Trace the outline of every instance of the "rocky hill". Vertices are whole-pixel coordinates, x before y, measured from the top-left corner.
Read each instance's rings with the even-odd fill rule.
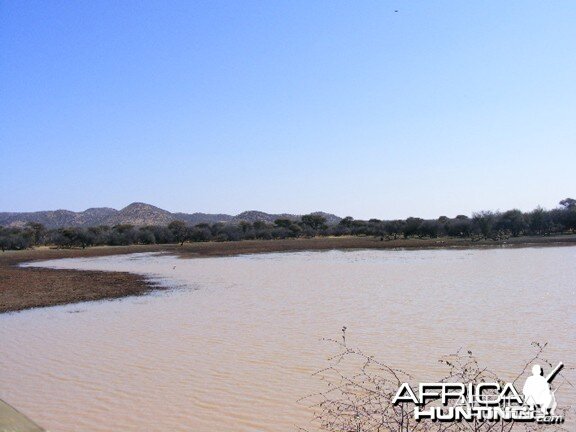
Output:
[[[264,212],[258,211],[246,211],[237,215],[233,217],[232,222],[237,223],[243,221],[250,222],[252,223],[257,221],[268,222],[270,223],[277,219],[283,219],[298,220],[299,216],[291,214],[269,214]]]
[[[176,219],[170,212],[148,204],[135,202],[122,209],[103,221],[103,224],[112,226],[122,224],[129,224],[137,226],[150,225],[167,225]]]
[[[112,226],[122,224],[129,224],[137,226],[150,225],[166,225],[175,220],[181,220],[191,225],[202,223],[238,223],[242,221],[254,222],[258,221],[271,222],[280,218],[298,220],[300,216],[292,214],[273,214],[257,211],[246,211],[235,216],[224,214],[190,213],[172,213],[149,204],[135,202],[120,210],[109,208],[91,208],[81,212],[75,212],[64,210],[29,212],[0,212],[0,226],[13,227],[23,226],[29,222],[40,222],[48,228],[73,227],[83,227],[105,225]],[[321,212],[315,212],[326,218],[329,224],[334,224],[339,222],[341,218],[332,214]]]
[[[95,226],[105,224],[106,221],[119,211],[109,208],[93,208],[82,212],[74,212],[66,210],[45,211],[18,213],[0,213],[0,226],[22,226],[29,222],[35,222],[40,223],[49,228],[77,226]]]
[[[195,225],[200,223],[204,223],[229,222],[233,219],[233,216],[225,214],[218,214],[196,213],[189,214],[185,213],[173,213],[173,216],[178,220],[184,221],[190,225]]]

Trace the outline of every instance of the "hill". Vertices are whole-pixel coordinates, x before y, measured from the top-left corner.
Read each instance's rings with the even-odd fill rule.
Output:
[[[112,226],[122,224],[129,224],[137,226],[152,225],[166,225],[175,220],[181,220],[191,225],[202,223],[238,223],[242,221],[254,222],[259,221],[271,223],[275,220],[281,218],[285,219],[298,220],[300,216],[292,214],[271,214],[259,211],[247,211],[237,215],[198,213],[173,213],[147,203],[135,202],[120,210],[105,207],[101,208],[91,208],[81,212],[76,212],[65,210],[26,212],[0,212],[0,226],[11,227],[20,227],[29,222],[41,223],[48,228],[75,227],[83,227],[105,225]],[[315,212],[326,218],[329,224],[334,224],[339,222],[341,218],[332,214],[321,212]]]

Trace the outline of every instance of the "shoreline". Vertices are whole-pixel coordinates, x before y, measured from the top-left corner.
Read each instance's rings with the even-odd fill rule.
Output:
[[[502,241],[487,240],[475,241],[454,238],[381,240],[373,237],[322,237],[306,239],[268,240],[247,240],[235,242],[219,242],[189,243],[182,245],[145,245],[92,247],[85,249],[52,249],[45,247],[29,250],[0,252],[0,314],[25,310],[35,308],[126,297],[145,294],[159,288],[148,281],[144,276],[125,272],[116,272],[52,269],[36,267],[19,267],[20,263],[65,258],[84,258],[148,252],[170,253],[183,258],[219,257],[261,253],[338,250],[377,249],[383,250],[466,249],[477,249],[513,247],[576,246],[576,234],[546,237],[524,237],[512,238]]]

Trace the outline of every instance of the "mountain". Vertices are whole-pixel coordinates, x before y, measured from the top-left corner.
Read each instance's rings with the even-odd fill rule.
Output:
[[[82,212],[74,212],[66,210],[44,211],[21,213],[0,213],[0,226],[22,226],[29,222],[34,222],[41,223],[49,228],[59,227],[80,226],[92,226],[105,224],[108,219],[119,211],[109,208],[92,208]]]
[[[150,225],[167,225],[174,220],[181,220],[191,225],[195,225],[199,223],[237,223],[241,221],[253,222],[260,221],[271,223],[280,218],[298,220],[301,216],[292,214],[273,214],[257,211],[247,211],[234,216],[225,214],[189,213],[172,213],[168,211],[146,203],[135,202],[120,210],[109,208],[91,208],[81,212],[76,212],[65,210],[26,212],[0,212],[0,226],[9,227],[20,227],[29,222],[41,223],[48,228],[75,227],[83,227],[103,225],[112,226],[122,224],[129,224],[137,226]],[[341,218],[332,214],[321,212],[315,212],[327,219],[328,224],[334,224],[339,222]]]
[[[110,208],[91,208],[79,213],[78,214],[78,224],[85,226],[90,226],[105,225],[107,221],[115,215],[119,213],[118,210]]]
[[[135,202],[122,209],[104,220],[101,224],[112,226],[122,224],[129,224],[137,226],[150,225],[167,225],[176,219],[170,212],[148,204],[137,202]]]

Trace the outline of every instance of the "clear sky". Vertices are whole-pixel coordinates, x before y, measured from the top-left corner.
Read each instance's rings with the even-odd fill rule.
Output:
[[[400,0],[354,1],[230,1],[0,1],[0,211],[27,211],[64,208],[78,210],[99,206],[121,208],[134,201],[144,201],[172,211],[236,213],[252,209],[274,212],[306,213],[317,209],[358,218],[434,217],[490,209],[555,207],[560,199],[576,195],[576,1],[460,1]]]

